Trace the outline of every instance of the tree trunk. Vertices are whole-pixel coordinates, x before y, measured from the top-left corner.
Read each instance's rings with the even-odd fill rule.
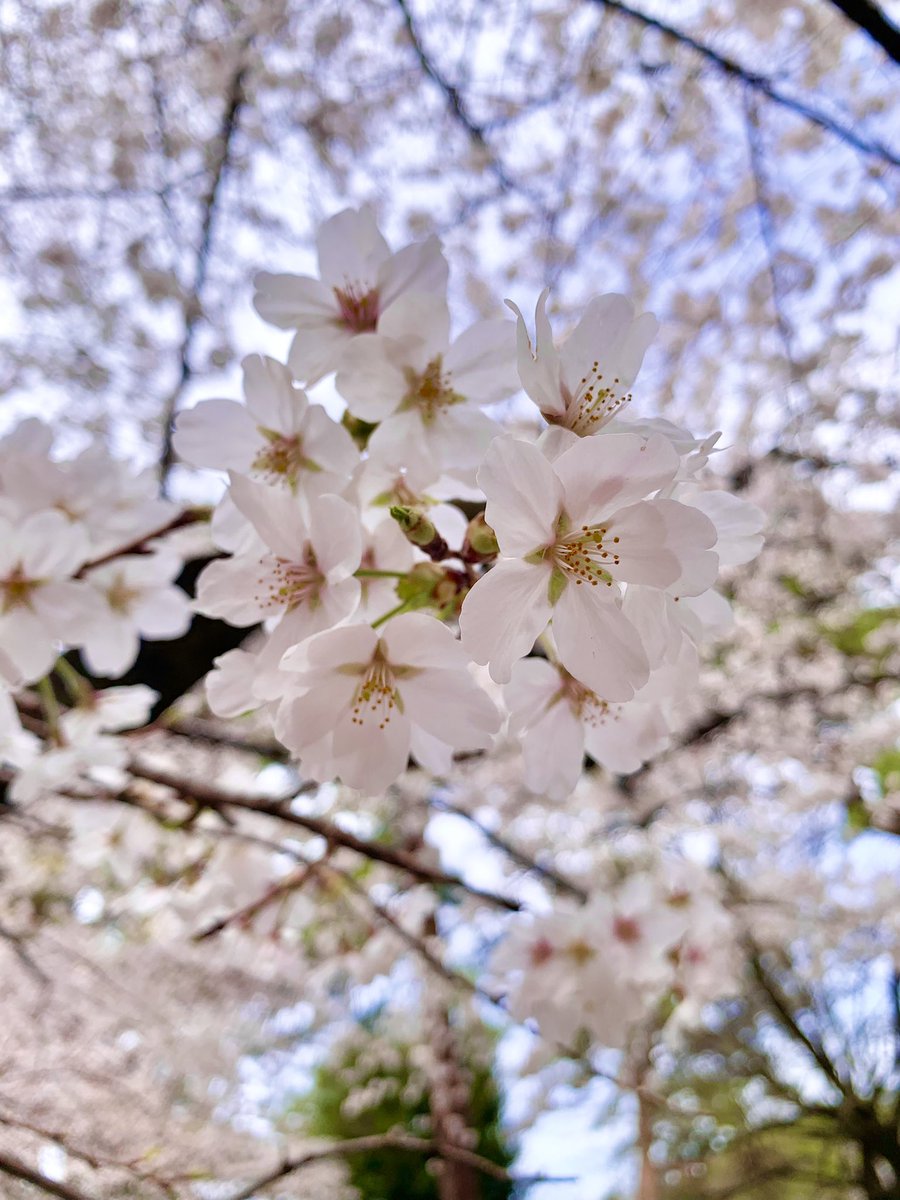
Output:
[[[433,1057],[430,1075],[430,1108],[433,1139],[440,1145],[458,1146],[470,1150],[476,1149],[469,1123],[469,1105],[470,1083],[468,1076],[458,1059],[455,1033],[450,1024],[446,1005],[437,1001],[430,1006],[429,1025],[430,1041]],[[438,1165],[437,1186],[439,1200],[481,1200],[481,1177],[474,1167],[441,1154]]]

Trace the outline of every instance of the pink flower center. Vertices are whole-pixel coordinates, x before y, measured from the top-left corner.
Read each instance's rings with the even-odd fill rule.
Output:
[[[257,582],[261,590],[254,598],[263,607],[272,610],[292,610],[305,602],[311,605],[317,604],[320,590],[324,583],[324,578],[317,566],[314,553],[308,548],[304,562],[294,562],[279,556],[272,556],[263,560],[263,564],[267,569]]]
[[[531,945],[529,954],[531,965],[535,967],[542,966],[554,956],[555,950],[553,944],[545,937],[540,937]]]
[[[618,716],[618,708],[613,711],[609,703],[597,695],[563,669],[559,668],[561,687],[551,700],[551,705],[562,700],[568,703],[577,717],[593,727],[603,724],[610,716],[615,720]]]
[[[641,940],[642,934],[640,923],[635,918],[617,915],[613,922],[613,935],[619,941],[626,944],[635,944]]]
[[[362,285],[349,283],[343,288],[333,288],[340,312],[341,323],[354,333],[374,332],[378,322],[380,298],[376,287],[364,291]]]

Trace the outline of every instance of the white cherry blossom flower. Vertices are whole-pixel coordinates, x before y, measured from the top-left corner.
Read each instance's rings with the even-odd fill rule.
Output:
[[[429,518],[449,545],[458,546],[463,538],[467,522],[460,509],[448,500],[477,498],[480,494],[473,486],[452,475],[444,475],[431,461],[424,458],[407,461],[401,446],[390,454],[370,451],[358,471],[355,482],[355,491],[362,509],[362,519],[369,528],[379,525],[392,505],[403,506],[427,511]]]
[[[22,767],[32,760],[39,751],[39,741],[35,735],[22,729],[19,715],[12,697],[4,688],[0,686],[0,763],[15,767]]]
[[[763,530],[767,517],[760,508],[741,497],[720,489],[705,490],[693,484],[683,484],[678,486],[674,494],[680,502],[694,506],[704,513],[715,525],[717,533],[716,551],[722,567],[742,565],[753,560],[759,554],[764,541]]]
[[[595,895],[581,908],[560,905],[553,913],[515,918],[509,934],[492,957],[490,970],[499,983],[508,985],[508,1011],[518,1020],[536,1019],[543,1034],[569,1048],[574,1045],[580,1032],[606,1046],[623,1047],[632,1026],[643,1018],[663,994],[675,975],[671,954],[687,928],[687,918],[661,896],[653,878],[641,872],[630,876],[615,890]]]
[[[75,742],[59,746],[46,745],[41,753],[36,753],[19,769],[10,786],[10,797],[16,803],[29,804],[60,789],[69,790],[81,778],[86,776],[113,788],[123,782],[121,773],[127,762],[128,752],[122,739],[101,734],[94,734]]]
[[[628,701],[648,681],[650,665],[636,628],[621,610],[621,583],[635,583],[662,590],[677,581],[686,594],[705,590],[716,566],[714,526],[700,512],[675,501],[644,499],[671,481],[678,469],[679,458],[665,437],[611,434],[601,438],[580,439],[551,465],[537,447],[505,436],[494,441],[477,479],[487,498],[486,519],[496,532],[502,558],[475,585],[463,603],[460,624],[464,645],[476,662],[488,664],[496,682],[508,683],[513,663],[527,654],[551,618],[560,661],[575,678],[608,701]]]
[[[609,704],[564,670],[544,659],[529,658],[514,664],[511,681],[504,689],[506,702],[511,714],[510,732],[521,739],[526,784],[531,791],[561,801],[574,790],[582,771],[585,754],[616,774],[630,774],[665,746],[670,728],[659,705],[637,699],[625,704]]]
[[[440,296],[402,296],[380,322],[378,334],[361,334],[348,349],[335,383],[354,416],[380,425],[368,443],[372,454],[400,457],[407,462],[431,462],[440,470],[474,469],[499,427],[477,407],[506,399],[516,391],[514,326],[511,321],[495,320],[478,322],[450,343],[450,319],[446,303]]]
[[[254,690],[259,672],[259,654],[238,648],[227,652],[213,660],[213,668],[206,677],[205,686],[207,701],[212,712],[223,718],[238,717],[259,707],[260,701]]]
[[[282,667],[289,678],[287,694],[278,714],[276,732],[285,745],[298,754],[305,770],[319,780],[339,778],[346,784],[370,793],[382,791],[403,773],[411,751],[428,766],[441,747],[467,751],[487,748],[500,723],[499,712],[472,677],[464,651],[445,625],[422,613],[398,615],[379,631],[361,623],[322,633],[286,654]],[[441,767],[447,758],[439,753]]]
[[[360,564],[361,534],[358,514],[344,499],[329,494],[310,501],[308,522],[298,498],[285,489],[274,489],[237,475],[231,475],[231,494],[235,504],[253,527],[263,547],[262,553],[248,553],[210,563],[198,578],[196,609],[237,626],[252,625],[266,619],[280,618],[277,639],[280,652],[314,634],[350,617],[358,605],[361,584],[353,576]]]
[[[346,209],[322,224],[316,236],[320,278],[263,272],[257,275],[254,305],[264,320],[279,327],[296,331],[289,353],[289,365],[296,378],[310,385],[339,367],[348,344],[359,334],[375,332],[396,301],[406,293],[443,294],[447,283],[447,265],[436,236],[392,253],[377,227],[374,210],[366,204],[360,210]]]
[[[92,690],[75,706],[63,714],[60,725],[64,740],[71,744],[78,743],[100,733],[119,732],[126,729],[137,728],[147,724],[153,706],[158,698],[158,693],[145,685],[136,685]]]
[[[581,437],[597,433],[631,400],[630,389],[640,369],[644,355],[658,328],[657,320],[650,313],[637,316],[633,303],[622,295],[607,294],[596,297],[588,304],[580,321],[568,337],[557,348],[546,311],[549,289],[545,289],[538,300],[535,315],[535,342],[532,346],[522,312],[509,300],[506,304],[517,316],[518,368],[522,385],[549,424],[562,427]]]
[[[310,403],[304,391],[294,385],[290,370],[275,360],[261,355],[249,355],[243,362],[245,405],[229,399],[206,400],[177,416],[174,447],[185,461],[196,467],[230,470],[311,495],[343,492],[360,458],[350,434],[330,417],[321,405]]]
[[[35,513],[18,522],[0,516],[0,652],[23,682],[34,682],[49,671],[59,653],[60,643],[76,643],[84,631],[93,613],[93,599],[86,585],[72,578],[86,560],[89,548],[87,534],[83,526],[71,523],[60,513],[53,511]]]
[[[83,528],[90,541],[90,558],[99,558],[160,531],[177,515],[176,506],[158,497],[156,477],[149,471],[136,473],[126,464],[112,457],[103,445],[94,442],[73,459],[61,463],[50,459],[46,439],[35,431],[33,436],[21,438],[22,452],[0,462],[0,491],[7,506],[11,503],[21,515],[54,510]],[[42,429],[41,422],[33,422]]]
[[[92,675],[115,678],[124,674],[137,658],[141,640],[167,640],[179,637],[186,632],[191,620],[190,602],[187,595],[173,583],[182,568],[181,558],[164,551],[145,555],[124,555],[87,571],[85,581],[94,601],[92,616],[80,638],[81,652]]]

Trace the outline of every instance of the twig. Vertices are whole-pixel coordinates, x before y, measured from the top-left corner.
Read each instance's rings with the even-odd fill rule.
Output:
[[[54,1180],[36,1170],[29,1167],[20,1160],[0,1150],[0,1172],[18,1179],[62,1200],[93,1200],[87,1194],[69,1185]]]
[[[824,130],[861,152],[875,157],[892,166],[900,166],[900,157],[879,142],[865,138],[820,110],[785,93],[771,78],[751,70],[665,22],[617,0],[587,0],[592,4],[605,7],[657,31],[690,49],[727,76],[741,81],[778,105]]]
[[[244,87],[248,70],[246,56],[253,38],[245,38],[238,50],[238,67],[232,76],[227,92],[218,139],[218,151],[212,164],[210,183],[204,200],[200,242],[197,250],[191,290],[184,307],[184,333],[181,346],[179,377],[162,408],[163,438],[159,467],[164,492],[168,475],[174,463],[173,422],[181,397],[192,373],[191,357],[198,329],[203,316],[202,295],[205,286],[218,213],[218,203],[222,187],[232,161],[233,145],[245,99]]]
[[[297,1158],[287,1158],[278,1168],[234,1194],[228,1200],[250,1200],[262,1189],[283,1179],[306,1166],[329,1158],[371,1153],[392,1149],[431,1156],[436,1155],[469,1165],[491,1178],[508,1183],[529,1184],[575,1182],[575,1177],[553,1177],[535,1176],[524,1178],[513,1176],[503,1167],[465,1148],[430,1139],[423,1139],[400,1133],[389,1133],[344,1140],[320,1149],[308,1152]]]
[[[434,885],[460,888],[477,898],[511,911],[521,911],[521,904],[513,899],[468,883],[458,876],[423,864],[412,854],[360,838],[327,819],[299,813],[289,807],[291,797],[271,800],[266,798],[237,795],[163,771],[132,763],[130,769],[132,775],[175,791],[183,797],[192,798],[204,807],[220,812],[235,809],[263,814],[303,828],[332,844],[342,846],[370,859],[398,868],[417,878]]]
[[[585,903],[590,895],[587,891],[552,868],[542,865],[524,852],[511,844],[482,823],[472,814],[463,808],[435,796],[429,802],[432,807],[449,814],[461,817],[467,821],[495,848],[502,852],[521,868],[540,877],[553,885],[558,891],[566,893]]]
[[[895,62],[900,62],[900,30],[890,22],[879,8],[868,0],[832,0],[833,4],[851,21],[867,33],[889,56]]]

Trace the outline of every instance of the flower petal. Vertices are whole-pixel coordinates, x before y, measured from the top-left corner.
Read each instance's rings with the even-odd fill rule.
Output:
[[[631,433],[610,433],[582,438],[556,459],[554,468],[565,489],[565,508],[573,524],[594,523],[609,515],[612,511],[645,498],[670,482],[678,470],[679,456],[666,437],[654,433],[646,437]]]
[[[476,662],[489,665],[492,678],[499,683],[508,683],[514,662],[529,653],[550,618],[551,607],[548,595],[550,571],[542,565],[535,566],[522,562],[501,561],[479,580],[465,598],[460,617],[460,628],[464,648]]]
[[[561,662],[571,674],[594,692],[600,698],[610,701],[628,701],[649,679],[649,665],[636,629],[622,613],[615,602],[597,594],[606,590],[570,583],[563,592],[554,611],[553,630]]]
[[[508,436],[495,438],[478,473],[478,482],[487,499],[486,518],[496,533],[503,555],[522,557],[552,542],[563,503],[563,488],[553,468],[535,446]]]

